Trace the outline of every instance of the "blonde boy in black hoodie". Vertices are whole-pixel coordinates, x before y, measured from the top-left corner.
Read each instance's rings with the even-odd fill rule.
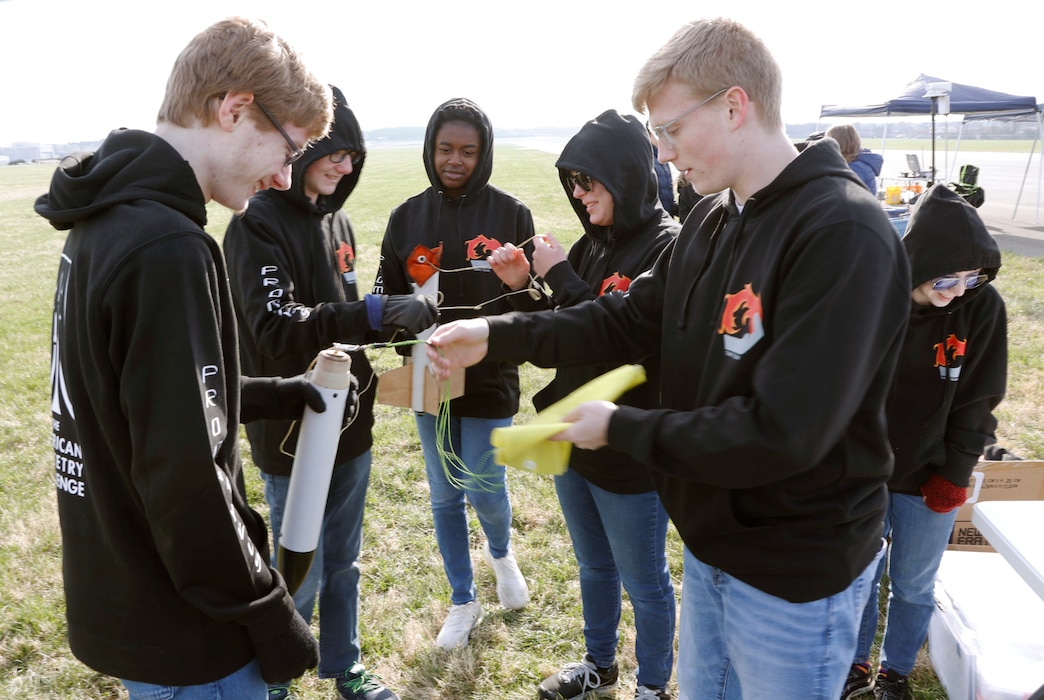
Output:
[[[235,317],[223,256],[217,242],[204,231],[209,200],[239,212],[257,190],[289,188],[292,164],[309,142],[326,135],[331,117],[330,91],[305,68],[295,51],[260,22],[233,18],[215,23],[194,37],[175,61],[154,131],[113,130],[95,153],[79,153],[64,159],[35,210],[59,230],[67,230],[55,295],[52,358],[54,390],[52,408],[69,644],[76,657],[97,671],[121,678],[132,699],[156,696],[265,698],[267,681],[296,677],[317,663],[316,643],[277,570],[269,565],[265,521],[246,503],[238,442],[238,422],[302,414],[304,380],[241,380]]]
[[[903,240],[911,265],[912,300],[908,329],[887,406],[889,436],[895,456],[895,469],[888,483],[889,499],[885,530],[891,537],[888,565],[891,593],[878,675],[871,675],[870,656],[878,621],[877,591],[886,564],[881,560],[874,591],[865,609],[857,652],[842,699],[857,697],[875,690],[877,697],[893,700],[912,698],[908,678],[925,637],[934,606],[934,580],[973,469],[988,444],[994,442],[995,419],[992,413],[1005,394],[1007,369],[1006,309],[1000,294],[988,283],[995,278],[1002,261],[999,249],[973,206],[944,185],[935,185],[920,200]]]
[[[672,162],[701,193],[723,193],[701,201],[651,270],[633,281],[626,295],[610,294],[569,308],[454,322],[433,333],[427,354],[438,377],[485,356],[557,367],[605,362],[636,362],[654,354],[663,363],[657,407],[648,409],[597,401],[584,403],[566,419],[574,422],[556,438],[589,450],[607,445],[648,466],[660,497],[685,545],[677,673],[680,700],[780,697],[837,700],[854,653],[859,623],[879,557],[891,453],[887,446],[884,403],[903,337],[909,292],[907,259],[879,204],[845,163],[832,139],[812,144],[799,155],[781,127],[781,72],[765,45],[741,24],[722,18],[689,22],[649,59],[635,80],[634,108],[648,110],[662,160]]]

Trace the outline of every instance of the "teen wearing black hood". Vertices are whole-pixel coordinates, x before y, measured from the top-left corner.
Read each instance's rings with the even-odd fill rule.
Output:
[[[392,210],[382,244],[380,265],[374,287],[374,293],[407,294],[437,271],[440,320],[477,317],[511,310],[498,278],[491,271],[487,258],[492,251],[508,243],[530,250],[534,230],[531,212],[520,200],[489,183],[493,161],[493,130],[487,115],[472,101],[458,97],[438,106],[428,122],[422,157],[431,186]],[[483,614],[473,581],[465,499],[472,504],[488,540],[483,555],[495,572],[500,603],[510,609],[521,609],[529,602],[529,591],[511,549],[511,508],[504,466],[491,462],[490,430],[510,425],[519,405],[519,380],[517,363],[488,360],[466,370],[463,395],[441,406],[448,413],[449,435],[436,434],[437,416],[417,412],[416,421],[424,453],[437,541],[452,592],[452,607],[435,642],[443,650],[465,644]],[[444,449],[458,456],[466,469],[450,465],[444,470],[440,453]]]
[[[304,373],[320,351],[336,343],[365,343],[367,333],[400,327],[413,334],[433,324],[437,312],[433,304],[421,295],[359,299],[355,268],[357,248],[352,227],[343,205],[358,183],[366,156],[362,130],[340,90],[333,86],[334,120],[328,137],[313,144],[293,166],[293,183],[289,190],[257,192],[244,212],[230,221],[223,243],[240,330],[240,350],[244,371],[255,374]],[[360,663],[359,606],[360,555],[364,508],[371,467],[374,377],[364,352],[351,353],[351,369],[360,386],[358,407],[341,434],[323,520],[320,541],[310,571],[294,595],[296,607],[304,618],[310,621],[318,593],[321,624],[319,677],[336,679],[341,696],[350,700],[390,700],[398,696],[380,685]],[[258,421],[245,426],[254,460],[264,480],[275,549],[278,545],[301,421]],[[281,700],[289,694],[289,681],[270,686],[269,700]],[[373,310],[383,311],[383,318],[374,318]]]
[[[52,336],[53,436],[69,648],[77,658],[97,671],[120,678],[132,698],[266,697],[266,681],[297,676],[317,663],[317,643],[295,607],[280,573],[269,564],[266,523],[246,502],[238,437],[239,421],[302,414],[305,380],[242,379],[234,310],[221,248],[204,230],[209,200],[239,212],[258,189],[289,187],[290,165],[305,144],[326,134],[331,117],[330,90],[302,65],[296,52],[261,23],[235,17],[211,25],[192,39],[173,64],[154,132],[121,129],[111,132],[97,151],[65,157],[34,209],[57,229],[67,231],[58,274]]]
[[[960,506],[964,503],[969,479],[987,444],[993,443],[997,423],[993,413],[1006,391],[1007,361],[1006,309],[1000,293],[989,284],[996,276],[1002,261],[998,247],[973,206],[943,184],[928,189],[913,212],[903,243],[910,261],[912,290],[911,313],[900,360],[886,409],[896,467],[888,483],[889,497],[885,532],[892,537],[887,562],[891,591],[878,675],[871,674],[870,654],[878,624],[878,590],[885,567],[884,559],[878,569],[874,593],[865,609],[856,657],[842,698],[856,697],[877,687],[878,697],[899,700],[912,697],[907,678],[925,639],[934,604],[934,581]]]
[[[572,449],[567,473],[555,477],[556,489],[578,561],[587,654],[580,663],[570,663],[541,683],[538,696],[554,700],[580,697],[591,691],[607,691],[618,683],[616,655],[622,601],[621,584],[626,588],[635,615],[638,698],[664,699],[672,671],[676,600],[665,553],[668,518],[647,468],[628,454],[607,447],[595,450]],[[566,253],[554,235],[541,236],[534,247],[532,270],[552,288],[552,298],[534,302],[528,295],[511,298],[519,310],[569,306],[610,293],[626,293],[632,280],[649,269],[678,232],[679,226],[660,203],[652,149],[646,129],[635,117],[608,110],[589,122],[566,144],[556,164],[561,184],[585,232]],[[552,382],[533,397],[535,407],[540,411],[618,364],[602,364],[559,368]],[[490,256],[494,269],[512,290],[528,286],[530,266],[523,253],[505,245]],[[618,403],[643,408],[655,407],[660,362],[654,357],[644,361],[648,381],[623,395]]]

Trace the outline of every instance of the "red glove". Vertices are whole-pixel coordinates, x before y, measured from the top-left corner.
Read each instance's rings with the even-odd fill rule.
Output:
[[[934,473],[920,488],[920,492],[924,497],[925,503],[930,510],[939,513],[947,513],[959,507],[965,503],[967,495],[967,486],[959,486]]]

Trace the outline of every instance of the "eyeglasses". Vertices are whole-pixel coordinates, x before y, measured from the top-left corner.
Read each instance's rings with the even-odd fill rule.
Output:
[[[283,127],[263,105],[260,101],[254,100],[257,106],[273,124],[285,140],[291,150],[291,154],[287,156],[283,165],[284,168],[292,164],[301,158],[304,154],[304,150],[300,148],[288,134]]]
[[[353,165],[356,164],[361,155],[358,152],[353,150],[339,150],[329,155],[328,157],[331,163],[337,164],[343,162],[347,157]]]
[[[944,277],[933,280],[932,285],[933,290],[940,291],[952,289],[963,281],[965,289],[973,289],[983,284],[988,282],[989,278],[988,274],[981,274],[972,275],[965,277]]]
[[[591,192],[593,189],[593,179],[589,176],[578,171],[571,171],[567,176],[566,181],[572,191],[579,185],[585,192]]]
[[[669,148],[675,148],[675,144],[672,138],[668,133],[668,129],[709,102],[723,94],[731,88],[725,87],[697,104],[674,119],[662,125],[650,128],[657,140],[666,143]]]

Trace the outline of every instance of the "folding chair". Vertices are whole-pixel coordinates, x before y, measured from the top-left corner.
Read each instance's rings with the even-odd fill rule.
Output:
[[[960,173],[959,182],[949,184],[950,188],[965,199],[976,208],[980,207],[985,201],[984,190],[977,183],[979,171],[979,167],[972,165],[963,165],[960,169]]]

